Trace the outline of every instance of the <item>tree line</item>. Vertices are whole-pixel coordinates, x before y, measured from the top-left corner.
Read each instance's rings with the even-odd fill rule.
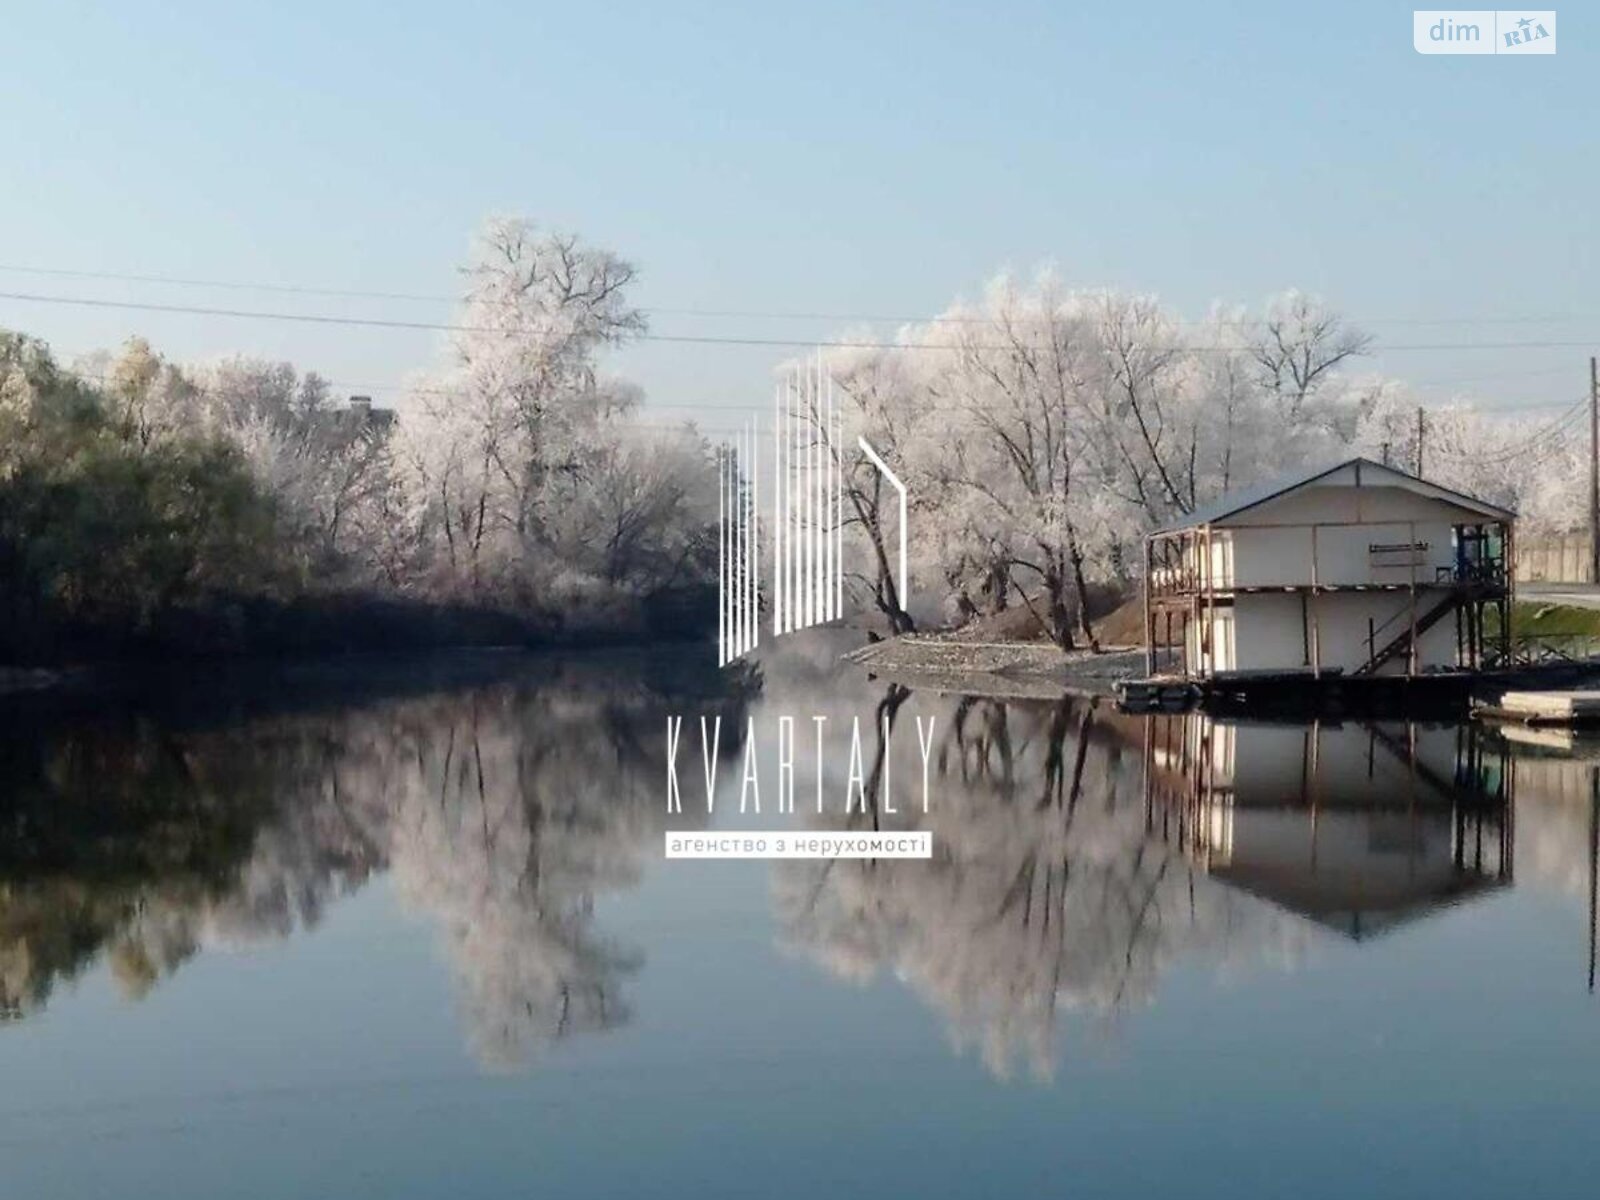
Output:
[[[608,252],[507,219],[484,227],[465,271],[466,291],[445,362],[412,385],[399,413],[336,400],[326,379],[288,363],[238,358],[198,366],[170,362],[141,338],[68,367],[38,338],[0,331],[0,592],[5,612],[4,652],[14,661],[138,649],[328,648],[349,642],[493,640],[621,636],[703,626],[716,573],[716,493],[712,446],[691,427],[660,431],[637,422],[640,390],[601,371],[600,357],[645,328],[644,315],[627,300],[635,268]]]
[[[485,224],[463,269],[463,298],[440,362],[411,381],[395,412],[337,401],[326,379],[288,363],[239,358],[198,365],[170,361],[141,339],[66,366],[39,339],[0,331],[0,653],[17,662],[130,649],[294,649],[703,633],[718,569],[716,448],[691,424],[665,429],[640,421],[641,389],[602,368],[605,355],[646,331],[646,315],[630,301],[635,266],[607,250],[509,218]],[[963,622],[1023,605],[1063,648],[1096,647],[1092,608],[1137,587],[1144,533],[1230,490],[1356,453],[1410,468],[1418,454],[1417,397],[1403,382],[1359,369],[1374,340],[1317,299],[1292,291],[1271,299],[1260,314],[1223,306],[1187,323],[1149,296],[1067,289],[1048,272],[1028,282],[1002,275],[981,296],[884,340],[847,334],[821,356],[846,415],[831,453],[841,470],[852,598],[901,633],[923,622]],[[1529,423],[1453,403],[1427,411],[1426,474],[1522,511],[1524,530],[1565,530],[1581,515],[1586,464],[1576,439],[1530,435]],[[856,447],[865,434],[910,486],[912,598],[897,594],[895,509],[882,477]]]
[[[863,337],[830,352],[826,366],[844,400],[843,436],[832,450],[844,474],[846,525],[863,546],[849,561],[872,564],[854,583],[896,632],[913,628],[914,618],[961,622],[1024,604],[1062,648],[1098,647],[1089,614],[1097,597],[1132,594],[1140,580],[1144,534],[1232,490],[1359,454],[1413,471],[1422,437],[1426,476],[1520,511],[1524,530],[1568,529],[1580,517],[1586,477],[1585,448],[1574,439],[1541,434],[1527,420],[1458,403],[1429,407],[1419,435],[1417,394],[1402,381],[1357,369],[1374,340],[1319,300],[1293,290],[1273,298],[1259,315],[1221,307],[1198,323],[1183,322],[1152,297],[1066,289],[1048,272],[1028,283],[1006,276],[994,280],[977,303],[963,303],[878,345]],[[911,492],[911,573],[919,607],[898,596],[887,566],[897,518],[881,476],[853,447],[863,434],[894,464]],[[827,439],[826,421],[812,420],[818,439]]]

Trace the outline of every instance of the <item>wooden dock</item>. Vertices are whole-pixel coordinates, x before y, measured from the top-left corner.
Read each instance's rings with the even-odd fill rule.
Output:
[[[1151,677],[1146,679],[1120,680],[1113,685],[1121,709],[1128,712],[1172,712],[1185,711],[1195,705],[1202,697],[1201,689],[1193,682],[1178,678]]]
[[[1326,671],[1317,676],[1304,671],[1222,673],[1198,679],[1172,674],[1120,681],[1115,688],[1122,711],[1133,713],[1201,709],[1212,714],[1245,717],[1404,717],[1460,720],[1470,712],[1488,719],[1531,724],[1600,726],[1600,663],[1551,663],[1491,671],[1448,670],[1406,675],[1365,675]]]
[[[1199,708],[1214,714],[1274,717],[1332,715],[1417,714],[1446,715],[1452,712],[1464,715],[1476,676],[1467,672],[1436,673],[1414,676],[1354,676],[1332,671],[1315,677],[1308,672],[1233,672],[1197,680],[1160,676],[1119,682],[1115,687],[1120,707],[1127,712],[1162,712]]]
[[[1552,690],[1548,691],[1506,691],[1494,703],[1482,705],[1475,710],[1476,715],[1489,719],[1535,725],[1575,726],[1600,724],[1600,690]]]

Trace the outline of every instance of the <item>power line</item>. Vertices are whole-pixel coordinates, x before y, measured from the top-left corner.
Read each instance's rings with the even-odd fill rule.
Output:
[[[1580,404],[1555,421],[1515,443],[1487,453],[1468,451],[1437,449],[1433,452],[1435,456],[1463,462],[1470,462],[1482,465],[1499,465],[1527,456],[1542,447],[1547,450],[1554,448],[1558,443],[1558,439],[1573,426],[1582,411]]]
[[[296,323],[456,333],[506,333],[500,327],[339,315],[288,313],[191,305],[177,305],[16,292],[0,292],[0,299],[30,303]],[[736,346],[799,349],[865,349],[956,352],[968,350],[1009,351],[1010,346],[950,343],[738,337],[732,335],[634,334],[634,340],[675,344]],[[1590,346],[1590,342],[1545,340],[1501,342],[1389,344],[1384,352],[1398,352],[1530,349],[1570,349]],[[1247,345],[1214,344],[1173,347],[1184,352],[1239,353],[1253,349]]]
[[[1515,443],[1487,453],[1436,448],[1430,453],[1433,457],[1482,466],[1494,466],[1531,454],[1543,443],[1546,454],[1539,461],[1556,447],[1558,438],[1572,427],[1588,401],[1588,397],[1580,397],[1549,423]],[[646,420],[631,416],[627,422],[630,427],[684,432],[690,427],[700,434],[728,434],[744,432],[744,426],[708,425],[700,423],[695,407],[665,405],[640,409],[643,414],[665,417],[667,410],[686,411],[690,414],[678,419]],[[379,385],[329,379],[319,376],[328,387],[354,394],[384,392],[411,395],[450,396],[456,391],[452,388],[402,384]],[[705,405],[706,414],[716,417],[746,411],[766,412],[766,405]],[[75,377],[104,384],[114,382],[114,377],[108,374],[68,369]],[[945,404],[925,408],[923,412],[964,413],[970,411],[969,405]],[[1505,411],[1473,408],[1467,411],[1492,417],[1514,415]],[[190,379],[190,383],[205,395],[212,390]],[[1519,410],[1526,413],[1555,406],[1548,405]]]
[[[460,295],[215,279],[164,274],[44,267],[19,264],[0,264],[0,272],[52,278],[91,280],[345,299],[356,298],[435,304],[460,303]],[[650,314],[699,318],[853,322],[879,324],[986,324],[990,318],[980,315],[896,315],[844,312],[723,309],[645,306],[639,310]],[[1421,317],[1371,317],[1360,322],[1365,325],[1421,326],[1600,323],[1600,314],[1557,313],[1541,316],[1526,315]],[[1171,319],[1168,323],[1179,326],[1256,326],[1268,324],[1267,318],[1247,317],[1238,319]]]
[[[39,267],[0,263],[0,272],[57,278],[93,280],[252,292],[344,298],[362,298],[433,303],[449,303],[458,298],[443,295],[289,284],[231,281],[165,275]]]
[[[1528,370],[1508,371],[1460,376],[1439,377],[1428,379],[1414,379],[1408,381],[1413,387],[1446,387],[1462,384],[1509,379],[1520,379],[1571,374],[1571,366],[1561,366]]]
[[[1501,465],[1532,454],[1542,446],[1546,456],[1561,444],[1558,439],[1569,430],[1583,414],[1587,398],[1583,397],[1573,404],[1561,415],[1546,425],[1513,444],[1488,453],[1468,452],[1436,449],[1431,453],[1435,457],[1487,466]]]

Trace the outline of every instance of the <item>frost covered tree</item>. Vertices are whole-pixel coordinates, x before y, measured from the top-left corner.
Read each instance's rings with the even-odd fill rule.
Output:
[[[811,431],[840,473],[844,535],[867,544],[870,570],[847,572],[852,588],[861,588],[895,634],[913,631],[915,623],[899,590],[893,563],[898,551],[898,498],[880,472],[857,447],[862,437],[896,464],[909,492],[908,504],[919,514],[935,511],[935,482],[920,454],[927,446],[917,427],[923,419],[924,386],[916,373],[917,365],[906,354],[869,348],[836,352],[825,363],[833,382],[841,414],[838,442],[813,404],[804,415]]]
[[[1303,409],[1337,369],[1350,358],[1366,354],[1372,346],[1372,337],[1350,327],[1342,317],[1316,298],[1292,289],[1269,302],[1259,333],[1252,340],[1249,352],[1259,370],[1262,388],[1277,402],[1280,415],[1292,423],[1300,418]]]
[[[1091,338],[1089,324],[1060,298],[1053,281],[1046,278],[1032,294],[1020,292],[1009,279],[996,282],[980,315],[960,310],[955,359],[940,382],[942,400],[958,416],[964,432],[950,462],[949,483],[978,497],[979,510],[994,526],[1013,582],[1024,571],[1036,581],[1033,594],[1042,594],[1044,626],[1063,649],[1073,650],[1075,630],[1092,646],[1094,638],[1087,616],[1082,521],[1094,489],[1082,390]],[[1024,600],[1031,604],[1028,588],[1019,588]]]
[[[991,281],[979,303],[954,305],[925,324],[902,329],[893,345],[835,351],[827,365],[849,402],[845,446],[863,432],[889,454],[909,482],[914,510],[913,569],[919,601],[934,595],[944,616],[963,621],[1021,603],[1033,610],[1039,627],[1065,649],[1097,645],[1089,611],[1096,588],[1126,589],[1136,576],[1140,539],[1151,526],[1187,513],[1226,491],[1328,459],[1355,446],[1384,382],[1350,378],[1346,369],[1371,340],[1313,297],[1292,291],[1272,300],[1259,320],[1238,309],[1216,308],[1200,326],[1185,328],[1152,297],[1066,289],[1047,271],[1026,284],[1006,275]],[[902,631],[901,599],[888,594],[881,488],[862,457],[843,451],[851,525],[878,569],[865,588],[893,631]]]
[[[619,345],[645,328],[644,316],[626,298],[635,268],[606,250],[591,248],[568,236],[540,234],[525,220],[493,220],[484,227],[465,272],[467,289],[452,339],[453,364],[415,389],[423,415],[417,435],[428,452],[418,460],[423,490],[433,497],[448,571],[473,595],[492,587],[526,587],[528,560],[554,545],[553,514],[586,476],[615,423],[637,405],[637,391],[601,375],[596,358],[603,348]]]
[[[374,583],[387,575],[384,553],[400,482],[394,458],[389,418],[365,408],[337,404],[327,381],[313,372],[300,372],[293,364],[236,357],[190,370],[199,414],[209,427],[241,449],[261,483],[277,503],[281,535],[305,575],[324,586]]]
[[[1588,460],[1586,439],[1570,436],[1583,415],[1583,403],[1572,404],[1561,414],[1534,423],[1513,412],[1491,412],[1460,402],[1422,407],[1416,395],[1400,382],[1386,380],[1371,385],[1361,410],[1353,445],[1369,457],[1386,459],[1402,469],[1413,471],[1417,456],[1418,410],[1423,410],[1424,470],[1430,477],[1446,479],[1449,485],[1518,511],[1520,530],[1534,534],[1567,532],[1586,519]]]
[[[407,434],[406,459],[416,494],[423,498],[424,537],[433,554],[433,587],[474,597],[572,609],[605,592],[635,596],[705,577],[706,526],[715,518],[715,494],[707,444],[691,435],[648,438],[631,419],[641,403],[637,387],[602,373],[599,355],[645,330],[644,316],[627,298],[635,268],[618,256],[565,235],[541,233],[524,220],[493,220],[482,229],[465,272],[467,287],[451,346],[453,362],[412,389],[417,419]]]
[[[202,414],[202,391],[182,368],[155,352],[148,341],[140,336],[127,340],[119,354],[104,358],[101,379],[124,436],[146,447],[159,438],[170,438],[190,432]]]

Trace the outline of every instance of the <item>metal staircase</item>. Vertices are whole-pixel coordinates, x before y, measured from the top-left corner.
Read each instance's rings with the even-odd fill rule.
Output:
[[[1356,676],[1370,676],[1401,654],[1409,652],[1412,646],[1413,626],[1408,622],[1398,635],[1378,649],[1373,651],[1368,661],[1351,673]],[[1461,598],[1455,592],[1447,592],[1434,607],[1418,614],[1413,631],[1418,639],[1446,615],[1455,609]],[[1381,629],[1401,618],[1409,616],[1409,607],[1392,616]]]

